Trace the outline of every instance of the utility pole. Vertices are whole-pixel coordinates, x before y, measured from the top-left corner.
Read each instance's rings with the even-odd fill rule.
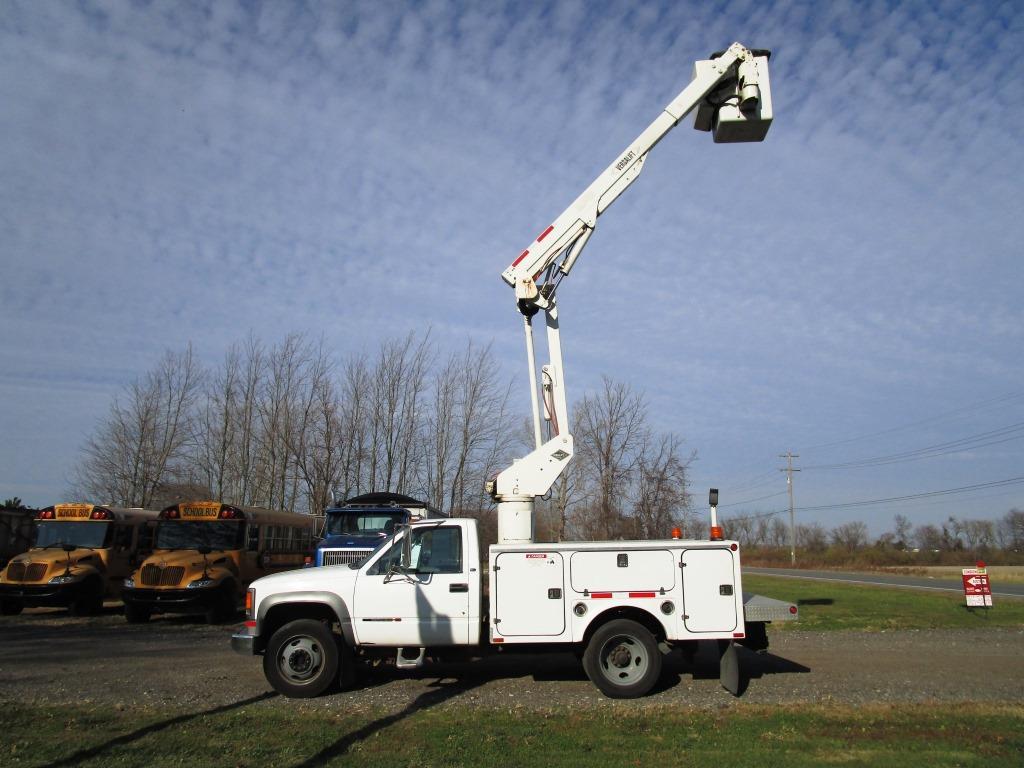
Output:
[[[796,565],[795,548],[796,537],[795,532],[794,501],[793,496],[793,477],[791,473],[801,471],[792,467],[792,460],[800,455],[792,454],[790,450],[785,454],[780,454],[779,457],[787,459],[787,467],[779,470],[787,473],[787,483],[789,499],[790,535],[790,544],[791,564]]]

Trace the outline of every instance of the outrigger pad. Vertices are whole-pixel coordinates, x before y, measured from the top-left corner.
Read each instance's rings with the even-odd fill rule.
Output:
[[[740,665],[735,643],[731,641],[722,641],[719,643],[720,651],[720,684],[728,691],[735,696],[740,696]]]

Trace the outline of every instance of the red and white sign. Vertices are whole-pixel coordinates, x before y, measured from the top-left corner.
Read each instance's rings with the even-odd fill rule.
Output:
[[[981,568],[966,568],[962,570],[962,578],[967,607],[992,607],[991,589],[987,570],[982,566]]]

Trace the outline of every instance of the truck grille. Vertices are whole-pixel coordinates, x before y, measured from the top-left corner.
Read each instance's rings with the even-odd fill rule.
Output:
[[[335,549],[335,550],[322,550],[322,565],[327,566],[348,564],[361,559],[371,552],[371,549]]]
[[[37,581],[42,579],[45,575],[47,568],[47,563],[12,563],[8,566],[7,575],[8,579],[15,581]]]
[[[151,564],[143,567],[141,573],[141,581],[144,586],[177,586],[184,575],[184,566],[175,566],[163,567]]]

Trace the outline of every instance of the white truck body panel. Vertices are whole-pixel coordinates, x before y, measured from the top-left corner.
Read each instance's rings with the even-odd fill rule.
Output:
[[[494,625],[498,634],[503,637],[523,637],[553,641],[564,636],[566,629],[566,616],[564,578],[564,558],[560,552],[530,552],[512,551],[499,553],[494,556],[491,572],[492,585],[496,586],[499,577],[505,584],[514,584],[516,589],[493,590],[493,614],[501,617],[500,623]]]
[[[742,594],[739,581],[735,576],[739,571],[738,558],[734,557],[734,552],[727,548],[694,548],[683,550],[681,558],[684,602],[680,615],[683,625],[681,630],[690,633],[733,633],[737,628],[739,618],[742,614]]]
[[[696,541],[670,540],[508,545],[493,546],[490,551],[490,639],[492,643],[582,642],[592,621],[612,610],[641,609],[660,621],[667,640],[734,639],[744,638],[742,585],[737,543],[729,541]]]

